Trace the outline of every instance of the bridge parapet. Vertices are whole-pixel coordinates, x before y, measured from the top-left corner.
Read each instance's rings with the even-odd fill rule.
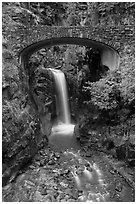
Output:
[[[17,27],[6,30],[6,38],[7,38],[11,48],[16,52],[17,52],[29,45],[42,40],[58,37],[79,37],[86,38],[94,40],[105,43],[113,47],[119,51],[121,54],[123,47],[122,42],[124,42],[129,41],[133,43],[135,41],[134,36],[135,28],[132,26],[124,26],[119,28],[117,27],[101,27],[95,26],[94,28],[92,27],[79,27],[81,26],[76,27],[72,27],[52,26],[54,27],[48,26],[41,26],[29,27],[17,26]]]

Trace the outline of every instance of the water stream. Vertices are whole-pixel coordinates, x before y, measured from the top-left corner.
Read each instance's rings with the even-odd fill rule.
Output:
[[[56,88],[56,97],[57,121],[56,125],[53,126],[51,136],[50,134],[49,140],[49,144],[55,149],[63,150],[63,153],[66,159],[66,163],[72,174],[74,181],[76,185],[76,188],[85,192],[90,192],[91,196],[92,197],[99,193],[95,189],[94,185],[98,188],[102,187],[104,190],[104,183],[102,177],[103,176],[101,172],[95,163],[93,164],[87,160],[86,160],[80,156],[79,151],[80,153],[80,147],[77,142],[76,139],[73,134],[75,125],[71,123],[70,111],[69,109],[67,87],[66,81],[64,73],[59,70],[53,69],[49,69],[53,72]],[[104,193],[108,196],[108,193],[104,191],[102,197],[103,195],[103,202],[105,198]],[[94,200],[98,201],[96,200],[102,201],[102,199],[99,199],[97,195],[97,199]]]
[[[109,180],[105,175],[104,169],[106,172],[108,167],[106,164],[103,169],[100,164],[101,160],[97,161],[98,156],[94,160],[94,154],[87,158],[86,158],[81,155],[82,149],[78,144],[74,135],[74,129],[75,125],[71,123],[71,116],[69,108],[69,104],[66,81],[64,73],[59,70],[54,69],[50,69],[54,76],[56,91],[56,100],[57,120],[56,124],[52,127],[52,132],[49,138],[49,143],[52,148],[57,151],[61,152],[64,158],[64,162],[60,164],[65,166],[70,171],[72,175],[72,179],[75,184],[75,188],[82,192],[82,196],[80,197],[80,201],[101,202],[106,202],[111,200],[112,193],[110,192],[109,187],[110,185]],[[121,195],[124,197],[129,194],[128,193],[129,188],[127,186]],[[114,180],[112,183],[115,183],[115,177]],[[111,189],[114,186],[112,185]]]

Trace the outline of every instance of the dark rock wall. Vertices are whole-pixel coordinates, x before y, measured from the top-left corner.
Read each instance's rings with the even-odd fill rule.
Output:
[[[2,158],[3,165],[2,166],[2,174],[3,172],[2,184],[5,185],[8,181],[12,181],[17,175],[22,168],[26,165],[42,146],[47,144],[46,134],[42,134],[40,123],[40,119],[36,110],[30,105],[32,104],[28,97],[25,93],[21,92],[20,85],[22,82],[20,81],[18,68],[17,57],[10,47],[7,41],[3,41],[3,60],[2,83],[2,101],[3,105],[2,110]]]

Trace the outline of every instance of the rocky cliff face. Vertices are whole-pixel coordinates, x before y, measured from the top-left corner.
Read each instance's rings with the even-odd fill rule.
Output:
[[[2,88],[2,100],[3,104],[2,113],[3,137],[2,142],[2,148],[3,166],[2,170],[3,174],[3,185],[5,185],[9,180],[13,180],[19,172],[19,171],[31,159],[42,146],[47,144],[47,137],[50,133],[51,129],[51,124],[49,108],[48,104],[50,104],[49,100],[47,100],[47,103],[41,103],[42,99],[39,92],[41,83],[36,84],[30,88],[31,94],[34,94],[35,102],[37,105],[37,109],[35,109],[30,100],[27,93],[23,93],[20,89],[21,79],[19,79],[19,75],[17,63],[13,50],[10,50],[8,42],[3,39],[3,70],[2,75],[3,79]],[[47,93],[52,93],[52,91],[47,92],[44,90],[45,97],[47,99],[51,98],[51,94],[49,98],[48,98],[49,94]],[[48,73],[46,76],[49,80],[47,85],[49,85],[51,75]],[[30,84],[34,84],[34,80],[30,80]],[[38,80],[42,79],[42,73],[41,76]]]
[[[40,65],[36,69],[31,72],[30,80],[29,81],[29,85],[31,92],[33,98],[36,105],[37,113],[40,120],[41,131],[44,136],[49,137],[51,130],[52,125],[51,122],[52,118],[53,118],[56,111],[55,106],[55,86],[53,76],[50,70],[45,68]]]

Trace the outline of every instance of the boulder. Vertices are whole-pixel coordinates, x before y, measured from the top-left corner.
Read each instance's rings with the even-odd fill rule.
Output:
[[[116,153],[117,157],[119,160],[123,160],[127,162],[128,165],[133,167],[134,165],[135,167],[135,145],[130,143],[131,142],[127,140],[127,141],[123,143],[116,147]]]

